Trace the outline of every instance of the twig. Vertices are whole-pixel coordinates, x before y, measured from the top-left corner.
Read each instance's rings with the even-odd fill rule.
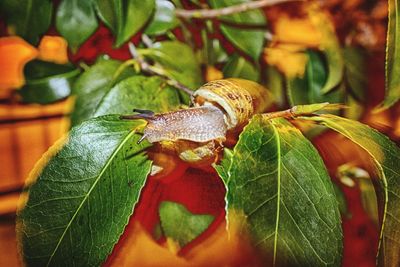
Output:
[[[156,75],[161,77],[166,80],[166,83],[186,93],[191,97],[192,97],[193,91],[184,85],[175,80],[170,77],[161,69],[151,65],[145,61],[141,55],[137,52],[136,48],[133,43],[129,43],[128,46],[129,46],[129,50],[134,60],[136,60],[139,65],[140,69],[144,72],[151,75]]]
[[[244,12],[250,10],[256,9],[281,3],[287,2],[298,1],[305,1],[303,0],[259,0],[255,1],[246,2],[236,5],[226,7],[218,9],[198,9],[194,10],[176,9],[175,13],[179,17],[187,19],[194,18],[209,19],[232,14]]]

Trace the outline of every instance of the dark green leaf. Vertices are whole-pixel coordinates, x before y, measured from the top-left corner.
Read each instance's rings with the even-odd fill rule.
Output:
[[[274,67],[269,65],[266,68],[266,79],[267,77],[266,85],[267,89],[269,89],[274,97],[275,102],[276,102],[279,107],[284,107],[286,101],[285,96],[285,88],[284,79],[283,75]]]
[[[384,101],[381,105],[380,110],[389,108],[399,100],[400,96],[400,53],[400,5],[397,0],[389,0],[388,3],[389,12],[388,19],[388,27],[386,49],[386,93]]]
[[[247,29],[243,29],[222,24],[220,28],[225,37],[241,50],[252,57],[255,60],[257,60],[261,53],[263,47],[264,41],[264,35],[267,30]],[[250,11],[242,12],[226,16],[222,16],[221,19],[240,25],[247,25],[251,24],[262,25],[266,25],[266,20],[264,16],[260,10],[252,10]],[[222,8],[228,6],[234,5],[245,2],[250,2],[247,0],[208,0],[212,8]]]
[[[166,112],[176,109],[181,104],[177,90],[166,84],[164,80],[158,77],[135,76],[123,80],[111,88],[103,97],[94,111],[94,116],[97,116],[109,114],[115,114],[132,113],[132,108],[150,110],[156,112]]]
[[[141,29],[149,19],[154,10],[155,6],[155,0],[128,0],[123,2],[122,10],[121,15],[123,12],[123,20],[121,25],[117,25],[117,29],[116,46],[120,46]]]
[[[289,102],[292,106],[296,105],[318,103],[326,102],[335,103],[344,103],[344,97],[343,90],[340,88],[334,91],[325,94],[323,91],[323,88],[326,82],[328,76],[326,66],[325,68],[324,62],[319,53],[310,50],[306,52],[308,56],[308,61],[305,72],[304,77],[300,78],[292,78],[287,81],[287,90]]]
[[[79,0],[63,0],[60,4],[57,11],[56,18],[56,28],[60,33],[67,41],[74,52],[84,41],[88,39],[93,32],[97,29],[98,25],[97,19],[94,10],[92,0],[81,1]]]
[[[357,100],[362,101],[365,99],[365,94],[367,90],[367,83],[368,79],[366,76],[366,57],[365,53],[361,48],[355,47],[346,47],[343,51],[344,55],[345,75],[346,79],[351,91]]]
[[[156,0],[156,6],[155,13],[149,25],[146,27],[145,34],[152,35],[159,35],[164,34],[168,31],[176,27],[179,23],[175,15],[175,7],[173,3],[167,0]]]
[[[77,127],[73,128],[64,146],[52,156],[44,168],[34,171],[39,174],[37,182],[30,186],[26,205],[18,214],[17,230],[24,260],[28,266],[100,266],[111,252],[120,235],[122,234],[135,205],[138,201],[140,192],[151,169],[151,163],[143,152],[149,143],[136,144],[140,137],[134,130],[139,125],[139,121],[120,121],[117,116],[105,116],[82,123]],[[42,164],[48,160],[44,158]]]
[[[128,77],[135,75],[135,73],[132,68],[121,69],[122,62],[114,60],[101,60],[95,64],[82,74],[76,81],[73,88],[73,92],[76,96],[75,107],[71,115],[71,122],[72,126],[79,124],[84,120],[93,117],[97,107],[103,98],[111,89],[111,87],[120,81]]]
[[[249,10],[244,12],[240,12],[224,16],[219,17],[220,20],[240,25],[251,25],[266,26],[266,19],[263,13],[260,9]],[[208,0],[209,4],[213,9],[222,8],[230,6],[236,5],[247,2],[251,2],[251,0]]]
[[[320,32],[321,36],[321,41],[320,46],[324,53],[327,62],[328,76],[322,90],[323,93],[327,93],[334,89],[342,80],[343,76],[344,68],[344,63],[342,51],[334,26],[326,11],[322,10],[318,4],[315,3],[309,7],[308,12],[311,21],[316,29]]]
[[[110,28],[114,34],[117,34],[118,25],[124,24],[123,23],[122,4],[122,0],[94,0],[94,5],[97,13],[100,18],[108,28]]]
[[[251,80],[257,82],[259,81],[260,77],[259,69],[251,63],[244,58],[238,55],[232,55],[229,60],[226,64],[223,69],[223,73],[225,78],[235,77],[236,78],[241,78]]]
[[[73,82],[79,74],[80,70],[71,65],[63,65],[37,60],[29,62],[25,67],[24,72],[26,83],[18,92],[22,98],[22,102],[30,103],[49,104],[64,98],[70,95]]]
[[[204,23],[206,23],[206,29],[201,30],[202,49],[198,51],[197,55],[201,63],[205,65],[213,65],[226,62],[228,59],[228,55],[224,49],[219,39],[212,38],[211,36],[215,33],[212,22],[208,20]]]
[[[384,210],[383,214],[379,261],[380,266],[398,266],[400,262],[399,254],[400,248],[400,243],[397,241],[400,240],[400,211],[399,207],[400,203],[400,164],[400,148],[385,136],[372,128],[359,122],[327,114],[315,117],[309,118],[308,119],[316,121],[340,133],[351,140],[369,153],[373,160],[376,166],[377,174],[380,179],[380,189],[382,194],[379,200]]]
[[[186,86],[194,90],[203,84],[202,75],[200,66],[192,49],[186,44],[176,41],[166,41],[155,43],[152,48],[138,50],[141,54],[155,61],[156,63],[161,65],[166,72],[166,74],[170,76]],[[183,96],[188,100],[187,94]]]
[[[46,32],[50,25],[51,21],[53,6],[52,1],[48,0],[2,0],[0,3],[0,12],[4,17],[9,27],[17,34],[33,44],[37,44],[40,36],[41,35]]]
[[[159,210],[161,225],[162,229],[166,237],[172,238],[174,240],[178,242],[181,247],[185,246],[188,243],[205,231],[214,219],[214,217],[210,215],[197,215],[192,213],[186,209],[183,205],[174,202],[164,201],[160,204]]]
[[[254,244],[268,255],[264,265],[293,266],[339,266],[341,262],[342,244],[342,233],[340,216],[334,190],[323,162],[318,153],[309,141],[302,135],[300,131],[283,119],[277,119],[269,120],[261,115],[256,115],[244,129],[234,150],[228,174],[228,188],[227,197],[228,213],[244,213],[251,238]]]
[[[336,199],[338,203],[339,209],[342,216],[348,216],[350,215],[348,212],[346,200],[344,194],[340,188],[334,183],[332,184],[335,192]]]

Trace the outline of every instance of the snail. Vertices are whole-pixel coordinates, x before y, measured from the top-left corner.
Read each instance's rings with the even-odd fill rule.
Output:
[[[178,153],[180,158],[189,162],[200,162],[215,155],[219,148],[223,147],[228,132],[234,132],[243,127],[254,114],[261,113],[271,104],[271,97],[267,89],[257,83],[247,80],[235,78],[216,80],[209,82],[202,86],[194,92],[192,98],[193,106],[189,108],[165,113],[158,114],[145,110],[133,110],[140,113],[135,115],[121,116],[122,119],[143,119],[147,121],[142,137],[139,142],[145,139],[151,143],[162,143],[166,147],[173,147]]]

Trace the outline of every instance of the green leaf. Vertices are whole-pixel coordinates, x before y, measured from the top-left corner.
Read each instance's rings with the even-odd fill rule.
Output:
[[[164,34],[168,31],[178,26],[179,22],[175,15],[175,7],[173,3],[167,0],[156,0],[156,4],[155,13],[150,23],[146,28],[144,33],[150,35],[159,35]]]
[[[258,82],[260,78],[260,73],[258,68],[244,58],[236,54],[231,56],[229,60],[224,67],[223,70],[224,77],[227,78],[233,77],[246,79]]]
[[[29,42],[35,45],[38,43],[40,35],[44,34],[50,26],[53,8],[52,1],[46,0],[2,0],[0,3],[0,12],[4,17],[8,25],[16,35],[20,36]]]
[[[123,10],[118,13],[123,14],[123,18],[122,22],[117,27],[116,46],[118,47],[127,41],[132,36],[138,32],[145,24],[150,18],[154,10],[155,6],[155,0],[126,0],[128,1],[123,1],[121,6]]]
[[[311,21],[316,29],[320,32],[321,36],[321,42],[320,47],[324,52],[326,58],[328,70],[328,76],[326,81],[322,89],[322,93],[328,93],[338,85],[341,81],[343,77],[344,67],[344,62],[342,52],[338,38],[333,24],[328,15],[325,11],[321,10],[320,6],[316,3],[315,3],[309,7],[308,13]]]
[[[256,115],[244,129],[234,150],[228,174],[227,211],[230,214],[237,212],[245,216],[248,228],[253,244],[269,256],[265,261],[265,265],[292,266],[339,266],[341,262],[342,246],[342,233],[340,216],[334,190],[323,161],[316,150],[300,131],[283,119],[275,119],[269,120],[261,115]]]
[[[386,73],[386,93],[385,98],[383,102],[378,110],[383,110],[388,108],[395,104],[399,100],[400,96],[400,75],[399,77],[400,69],[400,13],[400,6],[397,0],[388,0],[388,29],[387,33],[386,54],[386,67],[385,65]]]
[[[166,72],[166,74],[171,76],[178,81],[188,87],[194,90],[203,84],[202,75],[200,66],[192,49],[186,44],[176,41],[165,41],[161,42],[155,43],[153,47],[146,49],[138,49],[139,53],[153,60],[157,63],[161,65]]]
[[[357,100],[361,101],[365,101],[365,94],[367,90],[367,85],[368,79],[366,76],[366,55],[364,51],[360,48],[356,47],[346,47],[343,51],[344,55],[345,73],[345,77],[351,91]]]
[[[400,148],[384,135],[366,125],[359,122],[327,114],[305,119],[313,120],[338,132],[351,140],[365,150],[372,158],[376,168],[379,179],[381,194],[379,199],[383,212],[379,257],[379,262],[380,266],[398,266],[400,262],[399,254],[400,248],[400,243],[397,241],[400,240],[400,211],[399,207],[400,203],[400,164]]]
[[[224,148],[224,153],[223,157],[221,161],[218,165],[214,163],[213,166],[213,167],[217,172],[220,177],[223,181],[226,187],[228,185],[229,171],[231,165],[233,153],[233,151],[227,148]]]
[[[304,76],[305,77],[288,79],[287,84],[287,90],[289,102],[291,106],[297,105],[327,102],[334,103],[344,103],[344,96],[342,88],[339,88],[331,92],[324,94],[323,88],[329,75],[328,76],[328,71],[325,67],[324,62],[319,53],[309,50],[307,52],[308,60]]]
[[[140,137],[134,130],[140,125],[138,121],[120,121],[117,116],[105,116],[88,121],[72,129],[64,146],[52,156],[44,168],[35,170],[39,175],[37,181],[29,188],[27,201],[25,207],[18,213],[17,224],[17,230],[24,260],[27,266],[100,266],[111,252],[127,224],[135,205],[138,201],[140,192],[151,169],[151,164],[143,151],[148,147],[148,143],[136,144]],[[45,157],[41,163],[47,162]]]
[[[222,24],[221,23],[220,28],[224,36],[234,45],[241,50],[250,56],[255,60],[259,59],[264,43],[264,35],[267,30],[249,29],[243,29]],[[222,16],[221,19],[228,22],[240,25],[259,25],[266,26],[266,19],[261,11],[262,10],[249,10],[251,11],[242,12],[226,16]],[[239,4],[245,2],[250,2],[247,0],[208,0],[212,8],[221,8],[225,7]]]
[[[93,112],[95,117],[97,116],[109,114],[115,114],[132,113],[132,108],[150,110],[154,112],[165,112],[177,109],[180,104],[180,100],[177,90],[166,84],[164,80],[156,76],[151,77],[141,76],[135,76],[123,80],[111,88],[103,97]]]
[[[80,70],[75,68],[73,65],[63,65],[37,60],[35,60],[28,63],[25,67],[24,74],[26,81],[25,85],[18,91],[19,95],[22,97],[22,101],[26,103],[31,103],[48,104],[62,99],[70,95],[73,82],[79,74]]]
[[[284,107],[286,100],[285,96],[285,92],[284,77],[275,67],[268,65],[266,67],[266,79],[267,77],[266,85],[267,89],[269,89],[274,97],[274,99],[278,106],[282,108]]]
[[[91,34],[97,29],[98,25],[97,19],[94,10],[92,0],[81,1],[79,0],[63,0],[60,4],[57,11],[56,16],[56,28],[60,33],[67,41],[72,50],[76,51],[79,46],[90,37]]]
[[[182,205],[174,202],[164,201],[160,204],[159,210],[161,225],[162,229],[166,237],[172,238],[174,240],[178,242],[181,248],[197,237],[207,229],[214,219],[214,217],[210,215],[197,215],[192,213],[188,210]]]
[[[99,17],[104,23],[107,27],[111,29],[114,34],[117,34],[118,25],[119,25],[123,24],[122,5],[122,1],[120,0],[93,0],[94,2],[95,9]]]
[[[334,183],[332,183],[335,192],[337,203],[338,201],[339,210],[341,215],[344,216],[350,216],[349,212],[348,211],[346,200],[344,194],[340,188]]]
[[[107,93],[111,90],[112,86],[116,84],[120,81],[128,77],[135,75],[135,73],[132,68],[125,68],[120,61],[112,60],[101,60],[93,65],[78,78],[74,84],[73,92],[76,96],[76,100],[74,109],[71,115],[71,122],[72,126],[79,124],[84,120],[93,117],[97,107]]]

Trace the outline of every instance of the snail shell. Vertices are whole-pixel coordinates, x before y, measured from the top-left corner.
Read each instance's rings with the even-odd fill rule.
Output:
[[[216,80],[207,83],[194,92],[194,101],[195,105],[201,105],[210,104],[218,106],[222,108],[225,114],[225,120],[228,130],[229,130],[247,123],[250,118],[255,114],[263,112],[271,103],[272,98],[266,88],[257,83],[247,80],[235,78],[228,78],[230,79]]]

